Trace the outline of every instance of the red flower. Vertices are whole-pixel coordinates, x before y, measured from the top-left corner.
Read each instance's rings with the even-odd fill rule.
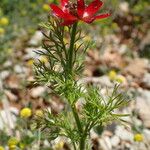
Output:
[[[73,24],[78,21],[80,20],[85,22],[88,23],[92,23],[94,20],[106,18],[107,17],[111,15],[109,13],[96,15],[95,17],[95,15],[99,9],[100,9],[103,4],[103,2],[99,0],[95,0],[92,2],[87,6],[85,5],[84,0],[77,0],[77,5],[76,3],[72,3],[67,0],[61,0],[61,5],[59,8],[58,6],[54,4],[50,4],[50,6],[52,10],[54,15],[64,20],[65,21],[61,24],[64,25],[69,25]]]

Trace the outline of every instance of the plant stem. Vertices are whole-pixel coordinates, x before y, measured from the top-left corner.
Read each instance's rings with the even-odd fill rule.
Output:
[[[73,115],[75,119],[78,129],[79,133],[82,135],[83,130],[82,129],[81,123],[76,109],[74,103],[72,107],[71,105],[72,109]]]
[[[84,150],[85,148],[85,137],[81,137],[80,142],[80,150]]]
[[[73,142],[73,144],[74,150],[78,150],[76,148],[75,142]]]
[[[73,55],[74,45],[76,33],[77,25],[77,23],[75,23],[72,28],[71,34],[70,45],[68,55],[68,64],[69,74],[72,75],[73,59]]]
[[[71,77],[72,76],[73,66],[73,59],[74,49],[75,39],[77,27],[77,23],[75,23],[72,28],[71,34],[70,45],[68,53],[68,63],[67,68],[68,66],[67,70],[68,68],[68,73]],[[78,131],[80,135],[80,142],[79,144],[80,150],[84,150],[85,146],[85,141],[86,137],[84,135],[82,125],[80,121],[79,115],[78,115],[75,104],[73,104],[75,103],[71,104],[71,107],[74,118],[78,129]]]

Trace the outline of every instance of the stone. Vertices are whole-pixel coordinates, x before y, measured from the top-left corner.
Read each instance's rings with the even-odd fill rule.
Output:
[[[99,143],[101,148],[104,150],[112,150],[112,147],[111,142],[109,137],[106,136],[98,140]]]
[[[119,5],[120,10],[125,13],[129,12],[129,3],[127,2],[121,2]]]
[[[1,71],[0,74],[0,79],[4,80],[5,79],[10,75],[10,72],[7,70],[3,70],[5,71]]]
[[[150,108],[149,110],[150,106],[150,91],[146,90],[140,89],[139,94],[140,94],[136,99],[136,109],[138,110],[139,116],[143,122],[144,126],[148,128],[150,128],[150,116],[149,118],[150,114]]]
[[[38,58],[38,55],[34,52],[38,49],[37,48],[31,47],[25,49],[26,54],[24,56],[25,61],[26,60],[30,59],[34,59]]]
[[[143,82],[144,86],[147,86],[145,87],[150,88],[150,73],[146,73],[143,78]]]
[[[4,109],[0,111],[0,117],[1,115],[0,120],[0,130],[3,130],[5,128],[10,135],[11,129],[14,129],[15,128],[15,124],[17,119],[16,116],[18,113],[19,112],[17,108],[13,107],[7,107],[5,108]]]
[[[43,35],[41,31],[36,31],[34,35],[32,36],[30,41],[29,42],[30,45],[36,46],[40,44],[43,38]]]
[[[146,59],[141,59],[138,58],[131,60],[129,64],[124,70],[123,72],[126,74],[129,74],[135,77],[140,78],[142,77],[140,76],[142,76],[147,72],[148,60]]]
[[[10,101],[17,101],[18,99],[19,98],[10,91],[9,90],[5,90],[5,94],[8,98]]]
[[[14,69],[16,73],[26,73],[27,72],[27,68],[26,68],[22,66],[17,64],[17,65],[14,66]]]
[[[117,147],[117,144],[118,146],[120,142],[120,138],[118,136],[114,135],[115,136],[111,137],[110,142],[111,140],[111,144],[113,147]]]
[[[45,92],[46,88],[41,86],[33,88],[31,90],[31,95],[33,98],[37,98],[41,96],[43,96],[41,95]]]
[[[150,130],[148,129],[144,129],[143,132],[145,138],[148,143],[150,144]]]
[[[108,76],[104,75],[105,76],[97,77],[87,77],[80,80],[79,79],[79,84],[86,83],[87,84],[92,82],[94,84],[101,85],[103,87],[107,87],[105,86],[109,87],[113,87],[113,85],[110,80]]]
[[[135,137],[133,135],[130,130],[129,132],[127,129],[126,130],[124,126],[117,126],[115,133],[117,137],[118,136],[121,140],[132,142],[133,142],[133,138]]]

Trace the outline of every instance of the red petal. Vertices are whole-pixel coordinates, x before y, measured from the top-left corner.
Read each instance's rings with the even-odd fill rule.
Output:
[[[71,14],[63,12],[58,6],[54,4],[50,4],[50,6],[56,16],[63,19],[72,20],[76,20],[76,17],[71,15]]]
[[[91,23],[96,19],[93,17],[89,18],[84,18],[81,20],[89,24],[90,23]]]
[[[99,19],[103,19],[108,17],[112,14],[106,13],[108,14],[102,14],[89,18],[84,18],[81,20],[87,23],[91,23],[95,20]]]
[[[64,18],[64,13],[58,6],[54,4],[50,4],[50,6],[53,11],[55,15],[61,18]]]
[[[73,20],[66,20],[62,23],[60,24],[63,26],[68,26],[73,24],[78,20],[71,21]]]
[[[77,0],[77,6],[78,16],[81,17],[82,17],[84,12],[85,6],[84,0]]]
[[[95,19],[101,19],[109,17],[111,14],[107,13],[108,14],[102,14],[95,16]]]
[[[68,0],[61,0],[61,7],[63,11],[67,11],[65,6],[68,5]]]
[[[100,9],[100,8],[103,4],[103,2],[99,0],[95,0],[89,4],[90,5],[86,7],[84,12],[83,17],[88,17],[86,18],[91,17]]]

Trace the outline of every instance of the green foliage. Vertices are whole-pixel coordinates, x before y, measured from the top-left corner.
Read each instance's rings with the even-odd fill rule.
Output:
[[[84,47],[82,42],[83,38],[81,35],[81,31],[77,29],[77,22],[72,26],[68,27],[60,26],[60,21],[56,18],[51,17],[48,23],[42,25],[48,32],[47,34],[43,33],[46,39],[43,42],[43,46],[44,50],[38,50],[36,53],[47,58],[49,63],[45,63],[39,60],[35,64],[35,84],[45,84],[49,86],[59,97],[65,100],[66,106],[64,110],[59,114],[55,115],[50,112],[52,111],[46,111],[44,117],[37,119],[37,126],[42,132],[42,137],[49,139],[51,141],[60,136],[66,137],[71,140],[71,143],[75,150],[77,149],[84,150],[86,141],[92,128],[99,125],[103,126],[115,120],[120,120],[120,118],[127,115],[116,114],[115,110],[124,106],[128,103],[125,99],[122,93],[118,93],[119,86],[115,86],[113,92],[108,97],[104,98],[100,93],[100,89],[92,86],[86,87],[83,85],[78,83],[77,77],[80,76],[83,66],[83,59],[86,51],[89,45]],[[76,104],[82,100],[81,109],[79,112],[77,111]],[[65,37],[69,37],[70,41],[64,42]],[[77,46],[77,42],[80,43]]]
[[[22,44],[23,40],[29,38],[29,35],[32,35],[38,27],[38,23],[46,18],[45,13],[45,12],[42,8],[43,4],[49,1],[45,0],[24,0],[26,1],[18,0],[2,0],[0,4],[0,20],[3,16],[4,17],[8,18],[9,23],[7,25],[3,26],[2,27],[0,23],[0,29],[1,27],[4,31],[4,33],[2,36],[0,33],[0,65],[4,63],[9,57],[12,53],[15,48],[14,41],[18,38],[20,42],[17,46]]]
[[[9,137],[4,131],[0,131],[0,135],[1,139],[0,141],[0,145],[6,145],[9,138]]]
[[[34,83],[43,83],[50,84],[49,86],[54,90],[60,93],[65,93],[63,92],[67,89],[71,89],[72,84],[76,84],[77,83],[72,83],[72,79],[78,75],[80,75],[81,72],[83,68],[83,60],[84,54],[90,44],[89,42],[84,48],[81,35],[81,31],[79,31],[76,35],[75,41],[73,49],[74,53],[73,54],[72,64],[73,66],[72,70],[73,74],[73,78],[70,76],[69,72],[69,68],[68,64],[70,63],[68,50],[69,48],[69,42],[65,43],[64,38],[68,36],[71,37],[71,28],[67,27],[60,26],[60,21],[51,17],[49,22],[45,24],[42,24],[43,27],[49,30],[49,32],[47,36],[44,32],[45,38],[45,39],[43,43],[43,48],[46,50],[40,50],[35,52],[41,56],[45,56],[48,60],[48,64],[46,64],[40,61],[40,60],[36,63],[35,64],[36,82]],[[80,48],[81,49],[83,50],[81,52]],[[67,33],[65,32],[67,29]],[[69,79],[71,80],[66,80]]]
[[[121,115],[113,113],[118,108],[125,106],[128,102],[125,98],[123,94],[122,93],[118,93],[118,90],[119,86],[115,86],[113,91],[111,95],[105,98],[100,94],[99,89],[91,87],[88,90],[87,95],[85,99],[86,103],[84,106],[84,113],[86,117],[85,116],[85,120],[89,121],[93,126],[96,125],[104,125],[108,123],[110,122],[108,121],[118,120]]]

